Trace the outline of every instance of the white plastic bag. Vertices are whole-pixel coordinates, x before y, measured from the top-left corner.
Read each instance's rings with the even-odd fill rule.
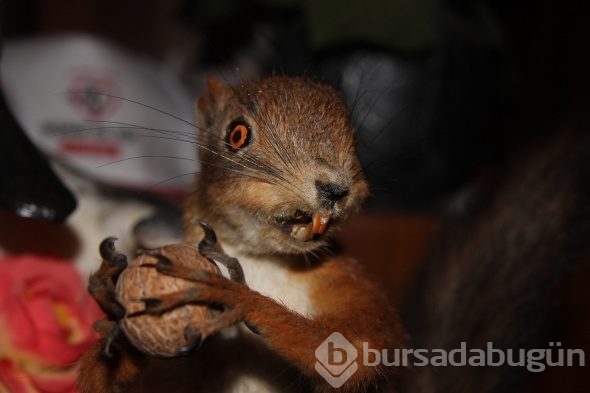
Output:
[[[13,111],[32,140],[42,151],[92,179],[115,186],[167,194],[185,193],[199,168],[196,156],[194,117],[194,99],[198,94],[190,95],[172,75],[156,63],[143,58],[135,57],[101,41],[85,36],[61,36],[6,43],[1,65],[3,87]]]

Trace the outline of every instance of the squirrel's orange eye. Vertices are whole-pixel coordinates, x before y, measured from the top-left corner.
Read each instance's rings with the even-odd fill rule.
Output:
[[[232,122],[228,128],[227,141],[228,147],[234,152],[246,146],[250,143],[251,132],[248,124],[242,121],[235,121],[237,122]]]

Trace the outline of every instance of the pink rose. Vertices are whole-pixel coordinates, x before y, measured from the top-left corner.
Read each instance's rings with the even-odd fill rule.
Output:
[[[97,336],[91,325],[104,316],[94,301],[87,293],[84,285],[78,273],[68,261],[28,255],[16,257],[0,259],[0,392],[4,386],[9,392],[45,392],[50,393],[75,392],[75,364],[81,356],[96,340]]]

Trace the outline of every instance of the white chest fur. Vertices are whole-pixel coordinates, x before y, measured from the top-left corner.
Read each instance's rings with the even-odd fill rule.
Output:
[[[286,263],[277,258],[268,257],[260,258],[255,258],[236,254],[232,248],[224,246],[224,251],[229,255],[238,258],[243,268],[247,285],[252,289],[281,303],[291,310],[308,317],[313,316],[313,309],[309,294],[309,287],[307,283],[297,277],[289,268]]]
[[[294,385],[294,376],[284,371],[289,367],[281,359],[271,354],[259,338],[244,327],[238,326],[225,330],[222,335],[226,340],[216,342],[221,346],[212,350],[212,354],[206,356],[208,363],[215,363],[217,356],[221,357],[220,363],[225,368],[219,371],[228,375],[227,380],[231,380],[224,389],[213,389],[212,392],[235,393],[265,393],[292,392]],[[243,268],[247,285],[254,290],[279,302],[291,310],[307,317],[313,317],[313,309],[309,294],[309,286],[290,271],[287,264],[276,258],[256,258],[238,255],[230,246],[224,245],[224,252],[229,255],[238,258]],[[247,367],[253,367],[259,371],[255,372],[249,371]],[[223,272],[225,267],[220,266]]]

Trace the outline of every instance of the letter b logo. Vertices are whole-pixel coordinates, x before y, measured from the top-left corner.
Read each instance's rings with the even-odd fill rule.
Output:
[[[337,388],[341,386],[357,371],[358,367],[356,360],[358,353],[357,349],[340,333],[334,332],[316,349],[315,354],[318,361],[315,365],[316,370],[332,387]]]
[[[347,361],[347,353],[344,348],[339,348],[335,347],[335,343],[332,341],[328,341],[328,364],[332,366],[340,366],[344,365]]]

